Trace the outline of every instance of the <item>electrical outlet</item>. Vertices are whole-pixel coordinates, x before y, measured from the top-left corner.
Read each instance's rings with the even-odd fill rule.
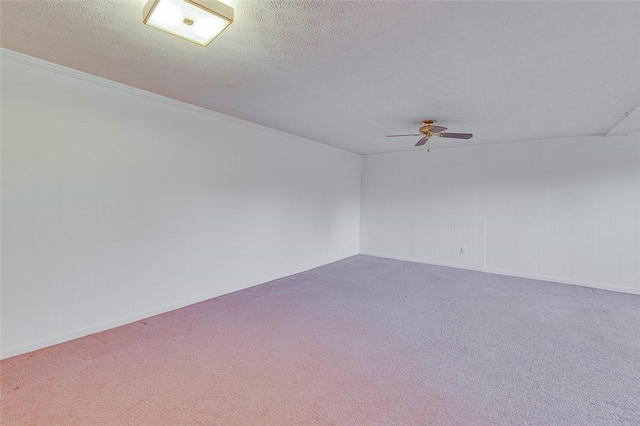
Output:
[[[466,254],[466,249],[464,247],[460,247],[460,254],[464,254],[462,255]]]

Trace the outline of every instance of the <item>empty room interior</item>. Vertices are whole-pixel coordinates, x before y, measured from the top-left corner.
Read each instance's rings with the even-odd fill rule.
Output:
[[[253,0],[0,0],[1,198],[0,425],[640,425],[640,2],[566,2]]]

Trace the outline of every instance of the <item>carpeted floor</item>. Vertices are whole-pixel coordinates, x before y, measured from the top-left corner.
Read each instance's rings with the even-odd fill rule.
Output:
[[[357,255],[342,261],[105,332],[1,361],[2,424],[162,425],[166,424],[275,425],[332,424],[336,425],[465,424],[536,424],[567,425],[640,424],[640,296]]]

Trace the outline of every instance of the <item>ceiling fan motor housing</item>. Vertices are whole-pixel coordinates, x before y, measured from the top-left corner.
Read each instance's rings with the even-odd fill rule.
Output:
[[[422,121],[422,125],[419,130],[422,134],[427,135],[430,133],[433,126],[438,121],[434,120],[426,120]]]
[[[424,134],[426,135],[426,134],[430,133],[430,132],[435,121],[431,122],[432,123],[423,122],[423,126],[420,127],[419,131]]]

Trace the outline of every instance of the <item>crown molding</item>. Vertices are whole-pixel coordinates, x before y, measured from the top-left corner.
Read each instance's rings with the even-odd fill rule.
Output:
[[[624,130],[621,134],[616,132],[620,127],[624,128],[624,124],[625,124],[634,120],[638,120],[638,116],[640,116],[640,102],[633,107],[633,108],[628,111],[603,134],[608,137],[611,136],[627,135],[640,130],[638,127]]]
[[[0,48],[0,59],[13,61],[96,85],[104,87],[166,105],[224,120],[233,123],[264,131],[299,142],[303,142],[349,153],[355,155],[362,155],[339,147],[312,140],[235,117],[177,100],[100,77],[50,62],[4,48]]]

